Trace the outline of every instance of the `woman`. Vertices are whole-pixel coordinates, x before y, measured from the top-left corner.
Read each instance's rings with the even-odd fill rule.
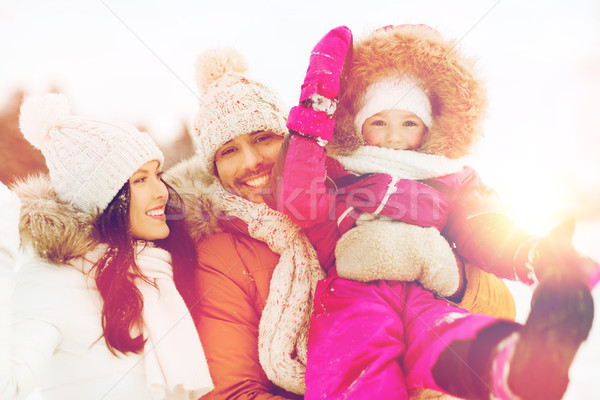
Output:
[[[50,176],[35,177],[17,185],[15,191],[21,199],[20,235],[26,259],[17,273],[14,300],[7,289],[0,292],[1,320],[8,320],[1,326],[0,375],[0,399],[24,398],[37,385],[45,399],[195,399],[212,389],[204,354],[191,318],[172,279],[183,279],[187,267],[195,265],[193,248],[177,222],[183,211],[181,198],[161,180],[163,155],[149,136],[126,124],[70,116],[66,99],[61,95],[52,94],[26,99],[21,109],[20,127],[26,138],[45,155]],[[2,285],[9,289],[12,278],[3,265]]]

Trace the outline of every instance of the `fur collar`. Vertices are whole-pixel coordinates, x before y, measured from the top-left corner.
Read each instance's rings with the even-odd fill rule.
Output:
[[[203,237],[215,232],[220,231],[218,218],[213,206],[214,202],[210,198],[213,191],[211,187],[215,180],[215,178],[207,174],[203,168],[203,159],[197,155],[190,158],[179,163],[167,171],[164,176],[165,181],[175,189],[182,198],[185,204],[186,210],[185,218],[186,226],[193,240],[196,241]]]
[[[53,188],[49,176],[45,175],[34,175],[16,183],[12,189],[19,196],[22,204],[19,227],[22,246],[31,249],[41,258],[53,263],[64,263],[72,259],[84,256],[99,244],[98,235],[93,225],[97,215],[84,212],[60,200]],[[219,230],[217,217],[212,210],[211,202],[208,197],[211,180],[201,169],[201,163],[196,156],[180,163],[165,174],[165,180],[179,192],[186,206],[185,221],[194,241]]]
[[[21,199],[22,206],[19,227],[22,246],[30,248],[41,258],[54,263],[64,263],[71,259],[83,256],[98,244],[97,235],[93,227],[96,216],[79,210],[69,204],[61,202],[53,189],[48,175],[32,175],[25,180],[17,182],[13,189]]]

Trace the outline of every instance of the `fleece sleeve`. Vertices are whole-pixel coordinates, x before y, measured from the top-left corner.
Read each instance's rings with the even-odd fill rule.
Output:
[[[269,206],[286,214],[304,229],[326,221],[332,209],[335,205],[335,192],[327,183],[327,170],[326,166],[327,156],[325,150],[313,139],[293,134],[286,136],[273,171],[271,183],[274,198],[264,198]]]
[[[446,226],[443,233],[454,243],[459,254],[471,263],[490,273],[502,278],[514,280],[520,279],[527,283],[527,269],[524,261],[530,248],[537,238],[526,230],[518,226],[506,211],[495,191],[484,184],[474,170],[470,169],[458,191]]]
[[[0,277],[0,399],[24,399],[36,387],[39,377],[46,369],[60,340],[60,332],[54,324],[46,319],[40,311],[44,306],[44,295],[49,292],[43,288],[44,284],[38,277],[25,273],[19,270],[16,279],[16,286],[14,277]]]
[[[0,183],[0,219],[3,223],[3,231],[0,237],[0,399],[18,399],[25,398],[35,387],[34,381],[36,373],[44,368],[50,358],[58,340],[58,333],[54,327],[37,318],[15,310],[14,305],[20,300],[15,298],[15,289],[17,288],[19,297],[37,295],[29,291],[28,285],[21,281],[17,287],[16,265],[17,261],[17,250],[19,245],[18,226],[20,203],[17,196]]]
[[[255,241],[245,236],[218,233],[197,243],[199,265],[195,273],[195,298],[187,300],[205,351],[210,371],[215,388],[202,399],[270,400],[299,399],[295,395],[287,393],[269,381],[260,365],[258,357],[258,329],[260,318],[265,301],[272,270],[278,261],[278,256],[270,251],[262,242]]]

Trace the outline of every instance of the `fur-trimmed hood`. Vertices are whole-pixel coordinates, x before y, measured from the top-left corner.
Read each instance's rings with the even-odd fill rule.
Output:
[[[183,199],[186,210],[185,220],[186,226],[193,240],[196,241],[205,236],[220,230],[216,211],[213,207],[213,203],[210,199],[211,195],[214,191],[211,187],[214,183],[216,178],[207,174],[203,168],[205,162],[200,156],[196,155],[188,159],[182,161],[167,171],[163,177],[167,183],[173,187]]]
[[[387,78],[413,77],[429,96],[432,108],[433,122],[424,139],[423,145],[416,151],[454,158],[459,158],[468,154],[473,144],[482,134],[482,122],[486,112],[487,99],[486,90],[475,72],[473,60],[461,54],[455,41],[443,39],[437,31],[425,25],[403,25],[378,29],[362,40],[355,42],[351,62],[344,72],[341,80],[340,101],[335,115],[336,123],[334,135],[327,148],[330,154],[349,155],[359,147],[365,144],[361,134],[356,129],[354,119],[358,111],[362,106],[363,97],[369,85]]]
[[[25,180],[18,182],[12,189],[21,199],[21,213],[19,227],[22,246],[32,249],[39,257],[53,263],[64,263],[71,259],[83,256],[94,248],[99,243],[97,239],[98,235],[93,226],[97,215],[81,211],[71,205],[60,201],[52,186],[48,175],[32,175]]]
[[[33,175],[17,183],[11,188],[21,199],[21,212],[19,226],[22,247],[30,248],[41,258],[50,262],[62,264],[69,260],[83,256],[96,247],[100,242],[94,223],[98,215],[82,211],[60,200],[53,188],[48,175]],[[212,208],[208,195],[212,181],[201,169],[202,162],[196,156],[180,163],[168,171],[163,178],[181,195],[186,207],[185,222],[192,237],[195,241],[208,234],[218,231],[218,219]]]

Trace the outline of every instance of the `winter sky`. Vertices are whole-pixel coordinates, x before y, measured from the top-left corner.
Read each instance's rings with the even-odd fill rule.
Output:
[[[478,66],[487,82],[490,101],[485,137],[470,160],[486,182],[496,187],[515,217],[528,228],[543,234],[568,213],[582,221],[577,244],[599,259],[600,249],[589,237],[600,237],[600,119],[600,3],[596,0],[469,0],[389,0],[228,1],[32,0],[0,0],[0,107],[12,91],[22,87],[31,94],[42,94],[56,85],[70,98],[74,113],[121,120],[145,126],[160,142],[168,142],[183,122],[190,125],[198,100],[193,67],[196,57],[202,50],[224,45],[236,47],[247,59],[252,76],[275,89],[289,108],[296,103],[311,48],[328,29],[345,24],[359,37],[384,24],[425,23],[439,30],[446,37],[458,39],[464,52],[479,57]]]
[[[289,108],[296,102],[311,48],[326,31],[338,25],[348,25],[357,37],[386,24],[424,23],[436,28],[445,36],[459,39],[464,52],[479,57],[479,67],[488,83],[491,104],[485,136],[472,161],[487,182],[497,187],[518,218],[535,230],[546,231],[566,212],[573,211],[579,216],[592,205],[600,203],[600,163],[595,153],[600,146],[597,110],[600,103],[600,4],[596,0],[548,1],[487,0],[429,1],[335,1],[311,0],[299,2],[269,1],[235,1],[203,2],[199,1],[33,0],[3,0],[0,5],[0,103],[16,88],[23,87],[30,93],[43,93],[56,85],[68,96],[76,113],[124,120],[146,126],[159,141],[167,142],[183,123],[190,124],[198,101],[193,66],[198,53],[208,48],[225,45],[236,47],[246,58],[252,75],[276,89]]]

